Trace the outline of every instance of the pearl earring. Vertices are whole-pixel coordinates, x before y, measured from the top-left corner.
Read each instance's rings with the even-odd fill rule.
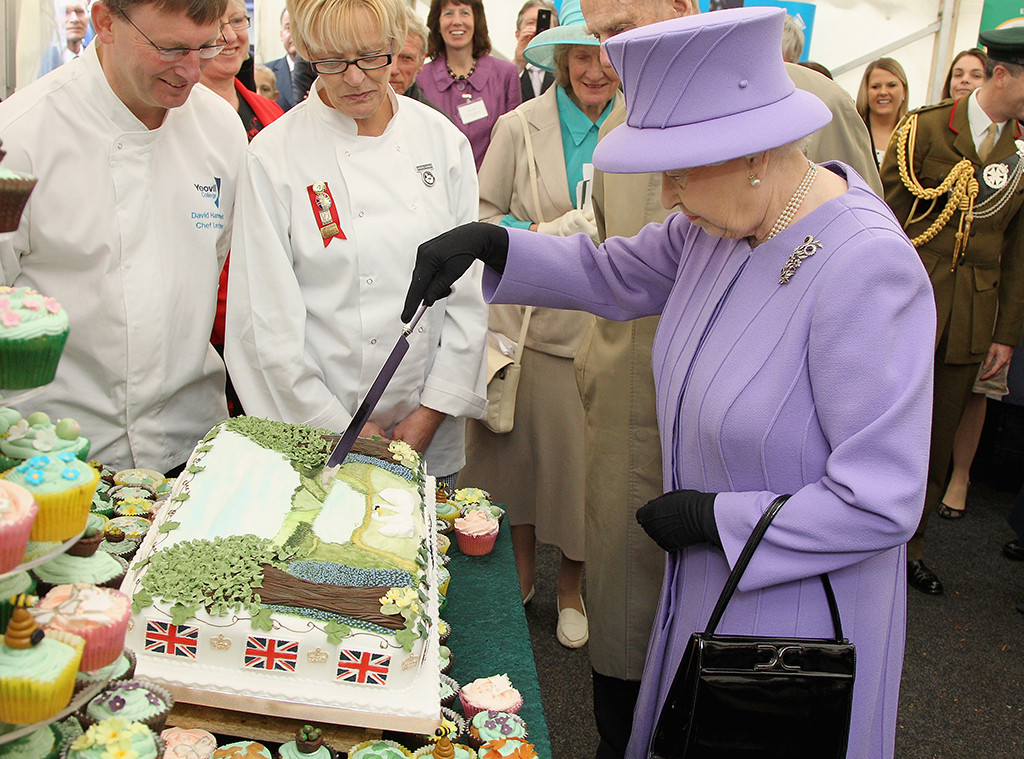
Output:
[[[755,174],[751,173],[748,178],[751,186],[755,188],[759,187],[761,183],[761,179],[757,178]]]

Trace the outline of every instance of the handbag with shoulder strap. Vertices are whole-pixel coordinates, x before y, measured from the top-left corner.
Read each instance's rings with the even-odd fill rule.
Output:
[[[836,636],[831,639],[778,638],[759,636],[716,635],[715,631],[751,557],[773,518],[789,495],[776,497],[755,527],[726,582],[704,632],[692,634],[656,725],[649,753],[652,759],[844,759],[848,742],[855,671],[855,648],[843,636],[837,604],[827,574],[820,575]]]
[[[497,337],[489,330],[487,345],[487,415],[481,422],[491,431],[499,434],[510,432],[514,426],[515,405],[521,370],[521,361],[533,307],[526,307],[514,355],[510,357],[500,349]],[[539,199],[538,183],[532,143],[526,118],[521,111],[515,110],[522,124],[535,212],[535,220],[538,224],[543,221]]]

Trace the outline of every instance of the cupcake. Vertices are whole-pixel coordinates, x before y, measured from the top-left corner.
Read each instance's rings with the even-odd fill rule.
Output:
[[[456,519],[454,524],[457,544],[461,552],[468,555],[484,555],[490,553],[498,536],[498,521],[479,510],[471,510],[466,515]]]
[[[513,687],[507,675],[502,674],[476,680],[463,686],[460,691],[459,696],[463,711],[467,718],[471,719],[479,712],[488,710],[517,713],[523,702],[520,692]]]
[[[32,494],[39,506],[39,512],[31,530],[30,541],[64,541],[82,532],[85,526],[98,476],[97,472],[79,460],[68,450],[54,455],[39,454],[3,474],[4,478],[23,487]]]
[[[469,744],[478,749],[489,741],[508,737],[528,739],[528,732],[525,722],[517,714],[488,710],[478,712],[471,720],[469,726]]]
[[[124,498],[113,498],[115,517],[137,516],[147,519],[152,519],[152,512],[155,505],[151,500],[133,496],[129,496]]]
[[[108,492],[116,508],[119,501],[123,501],[131,498],[152,501],[154,497],[155,489],[144,485],[129,485],[115,484]]]
[[[450,638],[452,629],[450,624],[446,620],[440,619],[438,621],[438,632],[440,644],[445,645]]]
[[[446,708],[451,708],[457,699],[460,686],[457,681],[447,675],[442,674],[440,677],[440,705]]]
[[[30,612],[37,623],[46,630],[57,629],[80,636],[85,642],[80,667],[83,671],[97,670],[114,663],[121,654],[131,612],[130,598],[118,590],[82,583],[55,586],[44,596]]]
[[[436,520],[436,533],[439,535],[443,535],[452,533],[454,529],[453,524],[443,519],[437,518]]]
[[[165,478],[162,473],[149,469],[135,468],[118,471],[113,476],[113,480],[115,484],[129,486],[143,486],[152,493],[155,494],[158,487],[163,483]]]
[[[348,752],[348,759],[408,759],[412,756],[407,749],[400,744],[390,740],[371,740],[361,742],[351,747]]]
[[[116,527],[121,530],[126,538],[130,540],[141,541],[145,536],[151,525],[151,521],[139,516],[113,517],[108,524],[107,528],[108,532],[111,527]]]
[[[132,650],[126,648],[112,664],[95,671],[80,671],[76,678],[76,690],[80,690],[98,682],[106,683],[128,680],[134,676],[136,664],[136,656]]]
[[[323,741],[322,733],[320,729],[307,724],[303,726],[297,731],[295,740],[284,743],[279,747],[279,759],[333,759],[334,753]]]
[[[441,707],[441,724],[435,732],[430,734],[426,734],[420,737],[431,746],[437,743],[443,731],[443,735],[454,743],[463,739],[467,733],[467,723],[465,719],[449,708]]]
[[[448,569],[442,565],[437,568],[437,580],[439,593],[446,596],[450,581],[451,575]]]
[[[68,315],[54,298],[44,296],[30,288],[0,286],[0,388],[11,390],[37,387],[52,382],[60,356],[69,332]]]
[[[25,570],[0,579],[0,636],[5,632],[14,610],[16,597],[23,594],[28,595],[34,593],[36,586],[35,579]]]
[[[160,734],[166,745],[163,759],[209,759],[217,749],[217,744],[214,735],[207,731],[200,729],[186,729],[175,727],[164,729]]]
[[[134,556],[138,548],[140,541],[136,540],[129,540],[121,529],[116,526],[108,526],[104,533],[103,540],[99,546],[99,550],[106,552],[130,562]]]
[[[446,747],[432,744],[422,747],[411,755],[414,757],[447,757],[453,759],[477,759],[477,752],[465,744],[460,743],[448,742],[452,752],[445,753]]]
[[[436,511],[437,517],[453,526],[455,521],[460,515],[458,508],[453,504],[449,502],[438,502],[436,505]]]
[[[27,724],[48,719],[66,707],[70,700],[85,641],[78,636],[55,629],[45,634],[35,623],[24,606],[17,606],[0,645],[0,723]]]
[[[46,413],[36,412],[23,419],[19,420],[7,430],[7,434],[0,442],[0,452],[19,463],[39,454],[54,455],[68,450],[83,462],[87,461],[89,449],[91,444],[89,439],[81,436],[81,427],[75,420],[68,418],[59,420],[55,425]]]
[[[55,759],[59,756],[62,745],[62,735],[56,725],[51,724],[34,731],[27,735],[12,741],[0,745],[0,759]]]
[[[86,557],[95,553],[104,538],[104,530],[108,519],[102,515],[90,512],[87,518],[85,531],[76,543],[69,548],[67,552],[73,556]]]
[[[145,724],[116,717],[102,720],[89,726],[83,734],[65,746],[61,754],[61,759],[111,759],[111,757],[132,757],[132,759],[159,759],[165,752],[165,742]]]
[[[538,759],[534,746],[522,738],[501,738],[489,741],[482,746],[478,753],[479,759],[503,759],[507,757],[513,757],[517,759]]]
[[[100,489],[102,485],[102,480],[100,480],[94,493],[90,507],[90,511],[108,518],[114,517],[114,506],[108,492]]]
[[[166,478],[156,487],[155,494],[156,498],[159,499],[169,495],[174,487],[177,478]]]
[[[39,507],[31,494],[24,488],[7,481],[0,480],[0,574],[9,572],[21,564],[33,525],[39,511]]]
[[[270,751],[263,744],[253,741],[239,741],[226,744],[216,749],[212,755],[213,759],[272,759]]]
[[[437,549],[440,555],[446,555],[451,545],[451,540],[449,536],[442,533],[437,533]]]
[[[106,720],[114,718],[128,722],[141,722],[155,732],[162,730],[168,714],[173,706],[173,698],[165,689],[146,680],[128,680],[112,684],[89,702],[81,713],[83,723],[94,726]]]
[[[118,588],[127,570],[127,562],[121,558],[102,551],[98,551],[91,556],[79,557],[66,554],[59,555],[36,567],[32,571],[37,581],[37,593],[44,594],[56,586],[81,582],[111,588]]]
[[[453,658],[450,648],[442,644],[439,648],[439,670],[441,674],[449,674],[452,668]]]

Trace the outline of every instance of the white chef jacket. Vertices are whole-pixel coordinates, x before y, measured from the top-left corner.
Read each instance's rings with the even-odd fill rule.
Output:
[[[209,344],[220,268],[228,250],[235,186],[247,140],[238,116],[225,101],[198,84],[185,104],[168,112],[160,128],[148,130],[111,90],[100,65],[95,41],[78,57],[0,103],[0,137],[8,153],[3,166],[39,177],[17,232],[0,236],[0,263],[5,284],[32,287],[59,300],[70,316],[70,334],[53,382],[32,398],[23,413],[41,409],[54,418],[73,416],[93,443],[91,456],[115,467],[143,466],[165,471],[184,462],[197,440],[226,415],[223,363]]]
[[[479,192],[470,142],[441,114],[417,101],[388,94],[396,113],[380,137],[358,136],[355,121],[325,104],[313,89],[309,97],[259,133],[250,144],[240,180],[235,216],[228,290],[225,354],[233,384],[247,413],[343,432],[402,332],[401,314],[419,243],[477,217]],[[486,407],[483,357],[488,313],[481,294],[482,265],[476,264],[454,287],[451,296],[432,305],[409,338],[410,348],[370,419],[387,432],[421,405],[448,414],[425,454],[428,470],[439,476],[455,473],[464,465],[464,418],[483,416]],[[345,239],[334,238],[325,246],[308,187],[325,182]]]

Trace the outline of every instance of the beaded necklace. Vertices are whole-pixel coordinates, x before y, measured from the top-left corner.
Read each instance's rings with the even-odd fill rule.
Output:
[[[767,242],[790,225],[796,213],[804,201],[816,177],[818,169],[814,163],[808,161],[809,167],[802,180],[763,242]]]
[[[464,75],[456,75],[451,68],[446,59],[445,58],[445,63],[448,74],[456,81],[464,81],[471,77],[475,71],[476,63],[475,58],[473,64],[468,73]]]

